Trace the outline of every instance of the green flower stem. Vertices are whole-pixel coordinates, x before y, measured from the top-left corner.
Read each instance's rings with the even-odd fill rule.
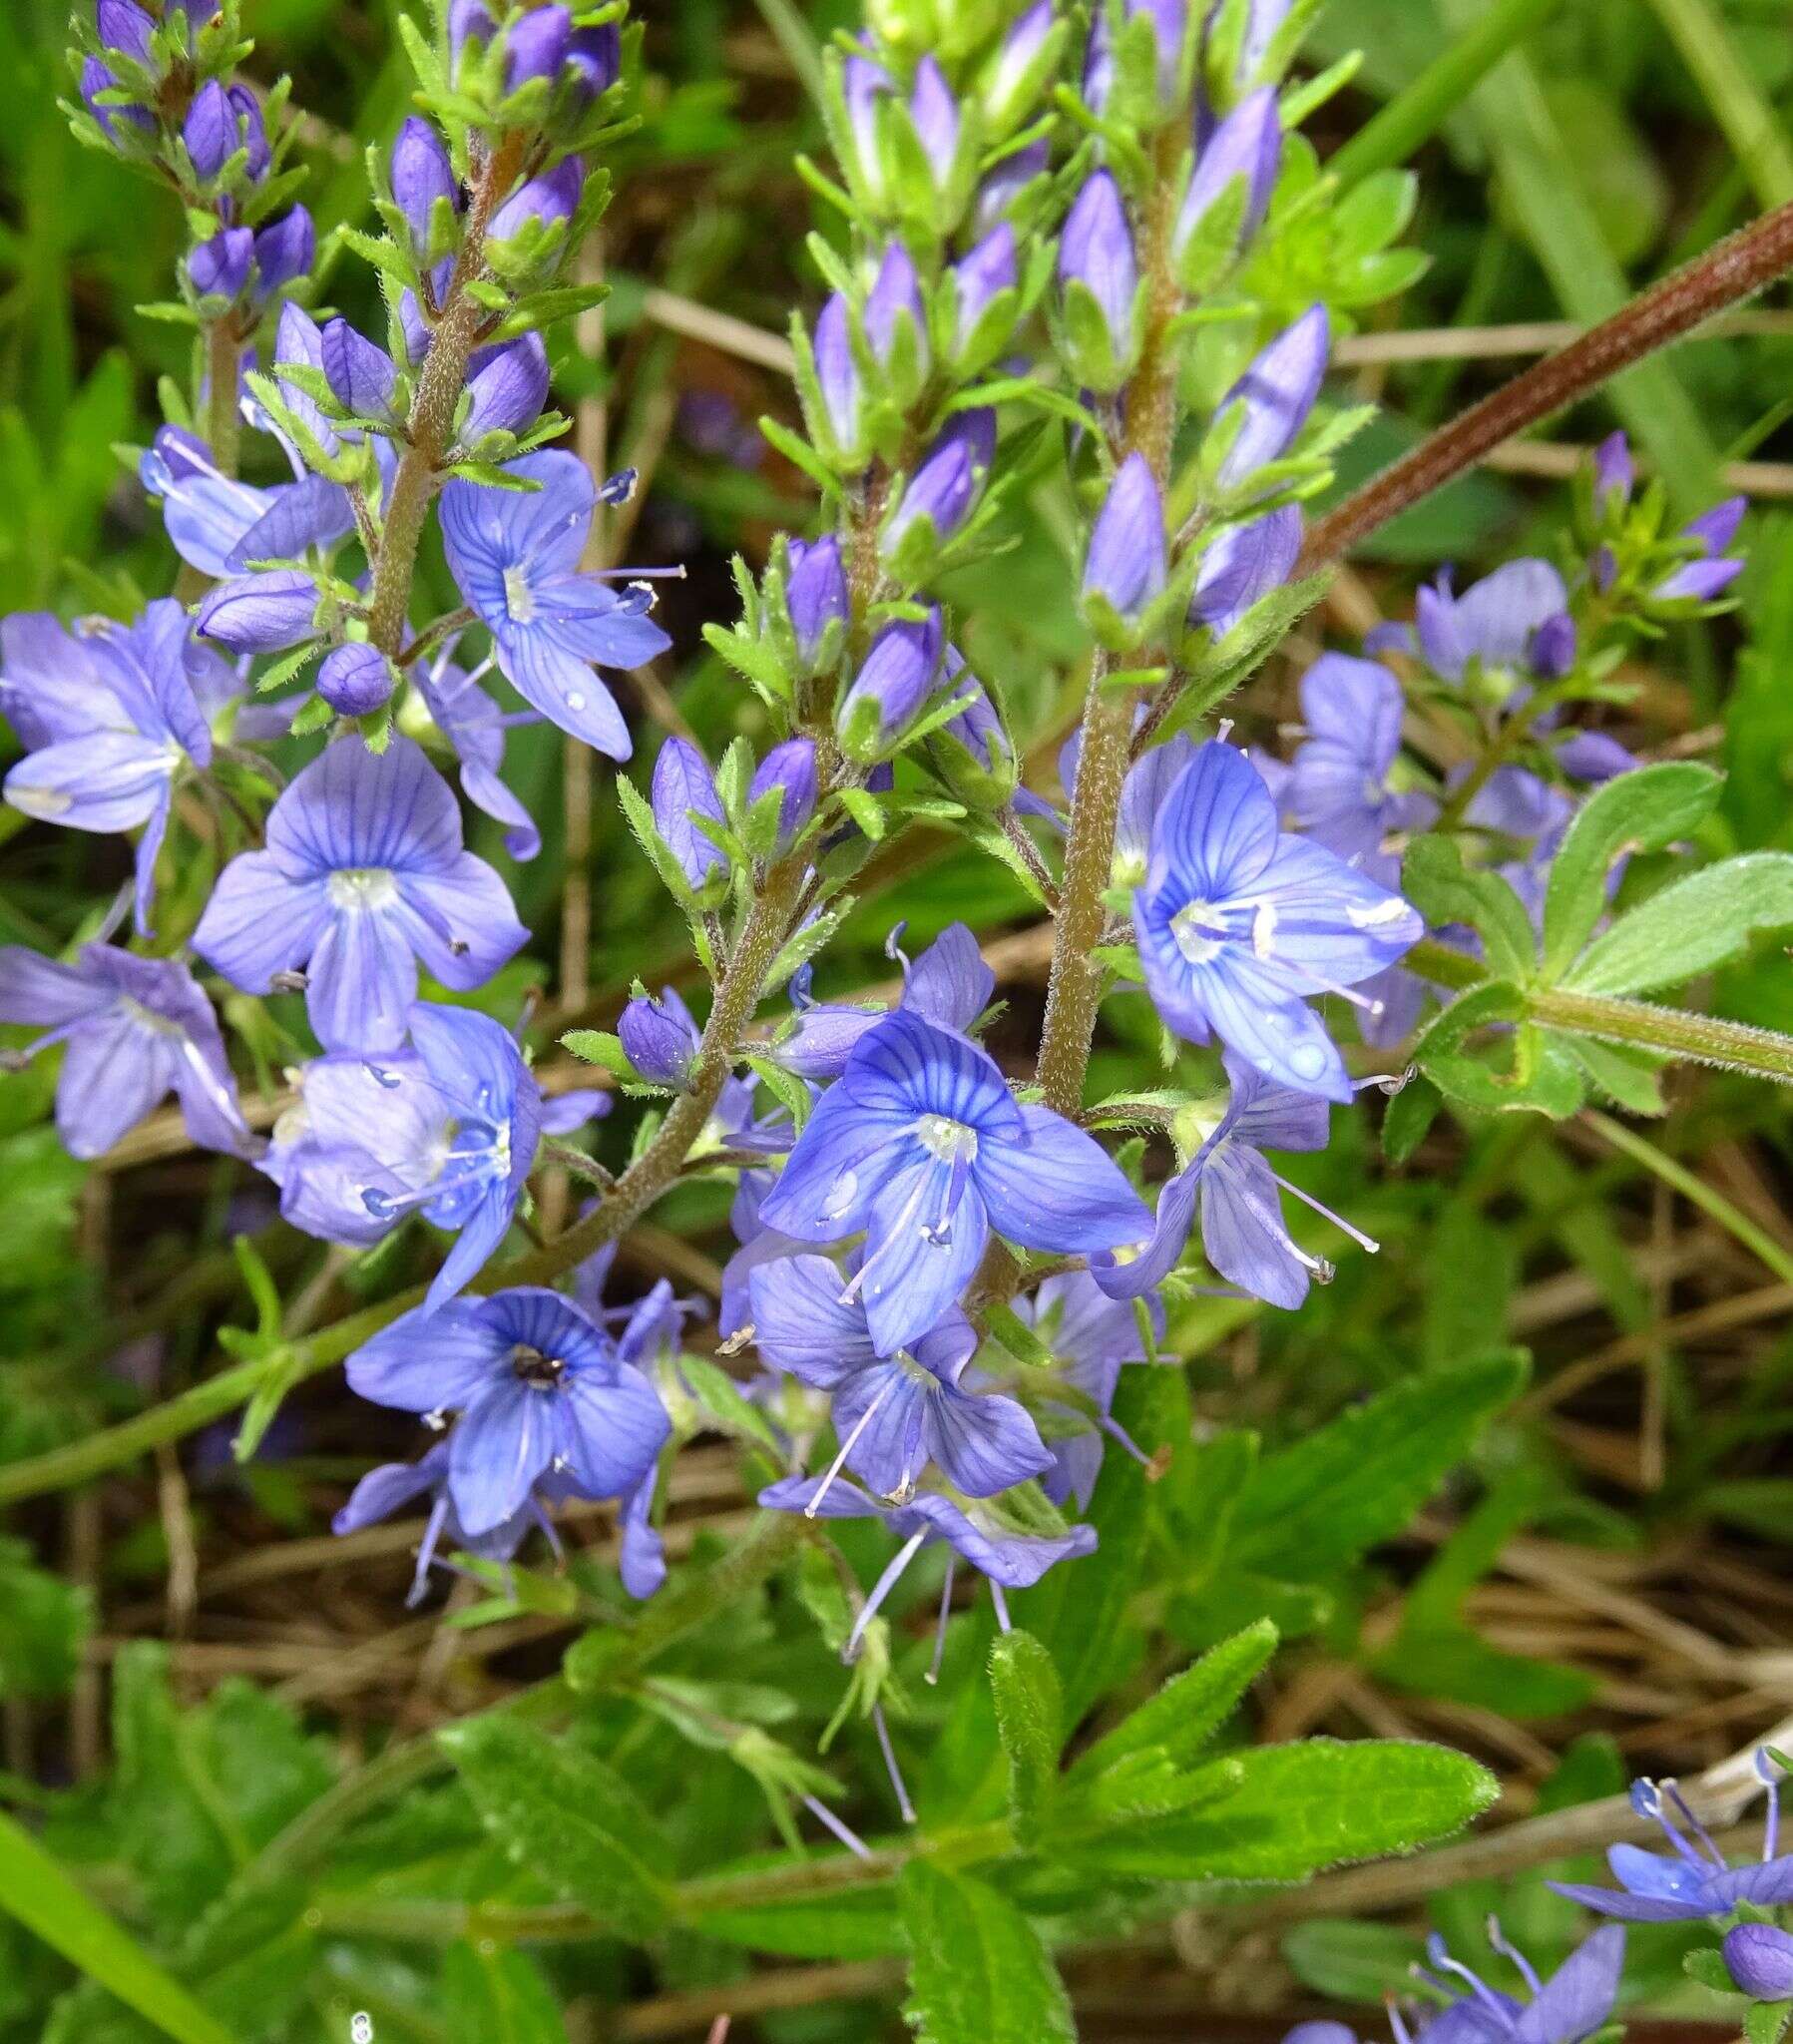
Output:
[[[1545,1026],[1599,1040],[1654,1051],[1793,1087],[1793,1038],[1745,1024],[1625,998],[1579,994],[1562,988],[1522,987],[1530,1018]],[[1478,961],[1428,939],[1421,942],[1402,961],[1409,969],[1437,985],[1461,991],[1482,984],[1490,976]]]
[[[233,477],[237,471],[240,447],[239,385],[241,342],[233,313],[227,312],[206,328],[207,370],[206,438],[218,467],[224,475]]]

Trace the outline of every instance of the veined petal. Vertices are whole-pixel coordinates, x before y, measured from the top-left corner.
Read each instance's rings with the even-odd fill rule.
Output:
[[[57,1090],[57,1129],[72,1156],[85,1159],[102,1155],[151,1112],[172,1087],[175,1044],[121,1006],[82,1025],[69,1038]]]
[[[77,968],[18,945],[0,946],[0,1022],[52,1029],[106,1009],[114,1000],[113,990]]]
[[[1052,1468],[1054,1461],[1027,1410],[1016,1400],[998,1394],[970,1394],[943,1383],[929,1396],[924,1413],[924,1438],[928,1454],[955,1488],[968,1496],[989,1497]]]
[[[1622,1921],[1641,1922],[1691,1921],[1714,1912],[1700,1901],[1632,1894],[1622,1889],[1610,1889],[1588,1884],[1566,1883],[1550,1880],[1545,1885],[1568,1899]]]
[[[463,848],[460,816],[451,789],[414,741],[395,735],[384,754],[374,755],[353,736],[333,743],[297,774],[268,814],[266,847],[294,877],[309,877],[335,870],[385,870],[417,873],[450,871]]]
[[[306,991],[307,1015],[324,1049],[372,1052],[396,1049],[404,1040],[406,1014],[417,993],[417,969],[405,924],[395,913],[357,905],[328,912],[322,934],[311,954]]]
[[[840,1082],[862,1110],[908,1120],[932,1114],[977,1130],[980,1136],[1018,1136],[1022,1128],[1021,1115],[998,1066],[985,1051],[957,1033],[936,1027],[911,1009],[899,1008],[879,1021],[856,1046]]]
[[[180,757],[169,741],[132,732],[107,730],[57,742],[25,757],[12,767],[4,783],[5,800],[29,816],[68,827],[103,833],[123,831],[145,822],[164,799]]]
[[[924,1408],[931,1395],[927,1386],[906,1374],[900,1362],[894,1360],[852,1370],[841,1378],[832,1396],[832,1419],[837,1439],[846,1450],[845,1463],[876,1495],[907,1495],[929,1460],[924,1438]]]
[[[761,1206],[761,1220],[766,1229],[804,1241],[833,1243],[866,1227],[874,1199],[916,1151],[906,1132],[910,1114],[866,1107],[837,1085],[825,1093],[795,1144],[776,1185]]]
[[[1180,1260],[1193,1228],[1199,1173],[1192,1167],[1166,1181],[1159,1194],[1155,1220],[1149,1242],[1129,1261],[1118,1262],[1112,1254],[1099,1253],[1091,1258],[1090,1276],[1105,1296],[1119,1301],[1140,1297],[1159,1284]]]
[[[1355,1095],[1343,1060],[1319,1017],[1272,975],[1230,954],[1204,967],[1199,976],[1200,995],[1213,1028],[1229,1046],[1268,1077],[1296,1091],[1304,1091],[1347,1105]]]
[[[1199,1179],[1202,1245],[1209,1262],[1220,1275],[1256,1298],[1291,1311],[1304,1301],[1309,1287],[1310,1271],[1297,1254],[1282,1219],[1278,1189],[1267,1163],[1256,1151],[1229,1141],[1211,1152]]]
[[[573,576],[542,588],[538,593],[541,621],[561,647],[587,661],[620,670],[635,670],[671,648],[669,635],[647,615],[625,603],[608,585],[591,576]]]
[[[318,945],[330,917],[324,880],[290,878],[268,851],[242,853],[228,864],[217,882],[192,940],[194,949],[235,986],[248,993],[268,994],[273,974],[302,966]]]
[[[989,1224],[976,1181],[965,1186],[950,1219],[945,1220],[952,1179],[951,1166],[917,1152],[918,1161],[891,1179],[873,1201],[860,1286],[872,1339],[881,1354],[889,1354],[922,1338],[953,1308],[976,1272],[989,1239]]]
[[[982,1137],[972,1173],[994,1228],[1007,1239],[1029,1248],[1073,1254],[1116,1249],[1143,1241],[1152,1234],[1153,1218],[1125,1177],[1094,1138],[1042,1105],[1022,1105],[1019,1110],[1023,1125],[1021,1142]]]
[[[455,1240],[428,1288],[421,1312],[433,1313],[445,1308],[485,1266],[507,1235],[515,1212],[516,1196],[507,1186],[493,1185],[484,1192],[466,1217]]]
[[[1264,871],[1276,849],[1279,829],[1274,802],[1255,766],[1234,747],[1212,740],[1198,748],[1190,764],[1172,787],[1153,832],[1146,887],[1152,895],[1171,888],[1180,901],[1223,901],[1248,890]]]
[[[844,1372],[871,1364],[877,1355],[861,1306],[841,1302],[845,1279],[834,1262],[813,1256],[797,1256],[767,1263],[752,1271],[747,1280],[754,1339],[764,1359],[809,1384],[825,1389],[833,1388]]]
[[[352,1390],[372,1402],[420,1414],[464,1408],[490,1383],[510,1346],[505,1337],[486,1324],[472,1305],[455,1304],[434,1313],[416,1307],[397,1318],[350,1354],[344,1367]]]
[[[1351,985],[1396,963],[1424,933],[1423,919],[1403,898],[1317,844],[1286,835],[1247,896],[1233,896],[1233,905],[1250,908],[1263,935],[1252,946],[1267,973],[1286,976],[1289,989],[1318,994],[1331,985]]]
[[[1519,2016],[1512,2030],[1517,2044],[1574,2044],[1601,2026],[1613,2008],[1624,1956],[1625,1934],[1617,1925],[1606,1925],[1593,1932],[1563,1964]]]
[[[633,741],[615,699],[586,659],[562,646],[554,633],[539,626],[522,627],[510,625],[497,633],[500,665],[525,700],[563,731],[615,761],[626,761],[633,753]]]
[[[449,1486],[456,1514],[465,1533],[473,1537],[493,1530],[520,1509],[560,1448],[564,1432],[559,1393],[540,1391],[501,1369],[462,1414],[450,1439]]]
[[[671,1422],[649,1377],[625,1362],[609,1373],[569,1368],[562,1382],[571,1417],[570,1438],[572,1472],[582,1491],[593,1497],[617,1497],[643,1483],[671,1434]]]
[[[445,870],[402,874],[399,879],[399,900],[391,914],[404,929],[410,946],[439,981],[460,991],[482,985],[529,941],[529,931],[521,924],[505,882],[491,865],[471,852],[461,852]]]
[[[989,1004],[995,992],[995,975],[982,956],[976,938],[964,923],[953,923],[917,957],[908,974],[903,1001],[941,1029],[965,1032]]]

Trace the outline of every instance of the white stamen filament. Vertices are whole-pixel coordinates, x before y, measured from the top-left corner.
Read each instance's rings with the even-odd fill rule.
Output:
[[[893,1372],[861,1415],[843,1442],[816,1492],[804,1509],[804,1516],[813,1520],[832,1483],[838,1478],[850,1452],[893,1387],[901,1379]]]
[[[1326,1219],[1370,1254],[1379,1254],[1380,1244],[1355,1227],[1311,1195],[1272,1171],[1270,1176],[1280,1188]]]

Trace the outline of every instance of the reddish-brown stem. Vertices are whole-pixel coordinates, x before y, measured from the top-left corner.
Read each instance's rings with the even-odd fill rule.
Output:
[[[1593,389],[1616,374],[1697,327],[1714,314],[1761,289],[1793,265],[1793,202],[1750,224],[1639,295],[1613,315],[1515,378],[1438,431],[1348,499],[1312,529],[1297,573],[1303,575],[1341,557],[1368,535],[1472,465],[1498,445]]]

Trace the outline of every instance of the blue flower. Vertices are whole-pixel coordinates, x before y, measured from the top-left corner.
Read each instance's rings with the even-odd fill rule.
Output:
[[[656,1084],[681,1090],[687,1082],[690,1065],[699,1048],[700,1034],[686,1006],[673,987],[666,986],[660,999],[640,995],[627,1003],[618,1024],[618,1035],[631,1062],[645,1078]]]
[[[1544,630],[1567,613],[1568,592],[1559,572],[1548,562],[1527,557],[1504,565],[1456,597],[1449,568],[1417,594],[1415,628],[1392,626],[1371,635],[1366,652],[1393,646],[1417,652],[1434,673],[1452,683],[1463,683],[1473,662],[1496,676],[1536,675],[1535,653],[1542,633],[1548,650],[1556,637]]]
[[[1440,1936],[1428,1939],[1428,1959],[1435,1972],[1416,1967],[1420,1977],[1454,1999],[1451,2006],[1422,2026],[1416,2044],[1577,2044],[1605,2024],[1615,2001],[1624,1953],[1624,1932],[1615,1926],[1602,1927],[1582,1943],[1545,1983],[1522,1954],[1506,1943],[1496,1925],[1491,1925],[1491,1940],[1522,1974],[1532,1994],[1527,2004],[1488,1986],[1464,1964],[1451,1958]],[[1391,2005],[1391,2022],[1399,2044],[1410,2044],[1408,2030],[1398,2011]]]
[[[387,1463],[375,1467],[359,1480],[346,1503],[332,1518],[332,1532],[342,1537],[381,1521],[427,1494],[431,1503],[406,1604],[413,1607],[422,1602],[439,1547],[445,1539],[478,1559],[508,1563],[531,1529],[539,1527],[559,1554],[560,1545],[538,1490],[500,1524],[477,1536],[469,1536],[456,1513],[450,1489],[449,1443],[442,1441],[414,1463]]]
[[[1223,1060],[1232,1091],[1223,1114],[1208,1127],[1191,1163],[1161,1188],[1153,1240],[1131,1262],[1093,1259],[1092,1279],[1112,1299],[1134,1299],[1161,1282],[1180,1259],[1198,1209],[1203,1252],[1213,1269],[1250,1295],[1292,1311],[1305,1300],[1311,1277],[1330,1278],[1331,1267],[1299,1248],[1282,1221],[1279,1191],[1287,1191],[1318,1211],[1372,1254],[1379,1245],[1277,1175],[1261,1154],[1264,1148],[1307,1153],[1324,1149],[1328,1138],[1328,1108],[1323,1097],[1273,1084],[1245,1060],[1228,1051]]]
[[[1637,1814],[1658,1822],[1673,1849],[1672,1857],[1625,1843],[1614,1844],[1607,1851],[1608,1867],[1621,1886],[1616,1890],[1576,1883],[1548,1882],[1558,1893],[1613,1917],[1636,1922],[1684,1921],[1727,1915],[1744,1903],[1766,1908],[1793,1902],[1793,1854],[1777,1856],[1779,1770],[1765,1753],[1757,1755],[1756,1768],[1769,1792],[1769,1817],[1761,1861],[1732,1868],[1672,1783],[1633,1782],[1629,1800]],[[1672,1810],[1691,1833],[1691,1838],[1677,1826]]]
[[[1343,990],[1395,963],[1424,933],[1420,917],[1406,902],[1319,846],[1280,831],[1274,802],[1255,766],[1230,746],[1211,741],[1199,748],[1156,819],[1146,880],[1135,894],[1135,929],[1148,990],[1162,1018],[1197,1044],[1215,1034],[1270,1078],[1294,1089],[1348,1102],[1353,1090],[1340,1054],[1306,999]]]
[[[621,1358],[612,1339],[569,1299],[544,1287],[519,1287],[432,1311],[426,1306],[404,1314],[346,1359],[350,1386],[370,1401],[422,1414],[460,1412],[448,1445],[447,1492],[462,1529],[474,1539],[491,1532],[524,1508],[538,1484],[551,1476],[568,1479],[581,1496],[620,1499],[648,1477],[672,1428],[650,1379]]]
[[[727,819],[711,772],[698,748],[681,738],[668,737],[657,756],[650,793],[656,827],[693,892],[702,892],[713,878],[725,878],[728,863],[720,846],[691,820],[692,812],[724,827]]]
[[[538,856],[542,837],[529,811],[502,775],[506,729],[540,721],[536,712],[503,713],[479,685],[494,663],[489,661],[469,671],[453,664],[452,649],[444,649],[428,669],[415,669],[412,677],[431,718],[459,761],[461,790],[473,805],[505,827],[505,850],[510,857],[524,863]]]
[[[1046,1443],[1054,1465],[1040,1479],[1050,1501],[1059,1507],[1074,1499],[1082,1509],[1088,1506],[1099,1474],[1107,1437],[1114,1439],[1138,1462],[1147,1459],[1110,1414],[1122,1366],[1147,1359],[1137,1319],[1131,1303],[1106,1296],[1090,1272],[1071,1272],[1048,1277],[1031,1299],[1022,1295],[1011,1302],[1016,1314],[1035,1331],[1058,1363],[1057,1380],[1079,1394],[1082,1402],[1077,1405],[1046,1399],[1042,1406],[1057,1423]],[[1164,1313],[1154,1296],[1147,1304],[1160,1335]]]
[[[294,778],[268,814],[264,850],[240,854],[223,872],[194,935],[194,948],[236,986],[256,995],[272,992],[276,976],[308,967],[305,991],[311,1024],[324,1048],[377,1052],[398,1047],[416,990],[418,959],[446,986],[465,991],[484,983],[529,940],[502,880],[491,866],[463,848],[461,819],[451,791],[412,740],[397,738],[377,757],[352,737],[332,744]]]
[[[1073,1255],[1118,1248],[1149,1233],[1150,1218],[1124,1177],[1094,1139],[1045,1107],[1017,1103],[995,1062],[976,1044],[899,1009],[867,1033],[797,1139],[776,1188],[760,1209],[764,1225],[806,1241],[827,1243],[866,1233],[866,1256],[848,1288],[863,1295],[874,1342],[886,1354],[914,1341],[937,1325],[975,1274],[993,1230],[1024,1247]]]
[[[1714,601],[1742,571],[1744,558],[1726,554],[1738,531],[1747,505],[1744,497],[1736,496],[1723,501],[1682,528],[1679,537],[1698,546],[1698,556],[1682,564],[1649,592],[1652,601],[1660,603],[1685,602],[1704,604]]]
[[[594,663],[625,670],[640,667],[670,647],[669,637],[644,614],[649,604],[645,587],[617,593],[598,575],[579,571],[599,492],[583,463],[565,451],[543,451],[509,464],[506,472],[541,486],[527,494],[454,479],[441,495],[441,525],[450,569],[462,594],[493,635],[500,667],[528,702],[563,730],[617,761],[631,757],[632,741],[617,705],[594,671]]]
[[[67,682],[52,672],[15,673],[9,644],[6,706],[17,725],[16,691],[28,706],[20,737],[28,740],[33,722],[46,740],[11,768],[3,785],[6,800],[29,817],[106,835],[143,826],[136,850],[136,919],[139,932],[149,935],[156,861],[165,835],[176,777],[211,766],[212,734],[194,691],[187,615],[178,601],[154,601],[131,628],[96,622],[72,663]]]
[[[995,976],[983,958],[974,935],[964,923],[954,923],[911,963],[904,957],[904,988],[899,1005],[912,1010],[943,1029],[965,1033],[989,1005],[995,990]],[[813,1083],[839,1078],[859,1041],[889,1010],[808,1001],[805,981],[792,980],[792,1000],[797,1009],[796,1027],[770,1053],[780,1066]]]
[[[1389,833],[1426,827],[1438,812],[1436,803],[1423,793],[1390,793],[1387,775],[1400,752],[1405,700],[1396,678],[1379,664],[1328,652],[1301,679],[1301,700],[1307,737],[1295,754],[1286,802],[1295,823],[1344,859],[1379,851]]]
[[[292,483],[258,488],[223,473],[205,442],[178,427],[163,426],[140,461],[139,476],[147,492],[161,500],[168,537],[184,561],[217,579],[238,574],[255,561],[298,558],[311,546],[332,544],[353,529],[353,513],[346,490],[320,476],[300,474]]]
[[[842,1272],[827,1258],[804,1255],[765,1264],[748,1278],[755,1342],[765,1360],[831,1396],[833,1423],[841,1447],[828,1476],[849,1467],[881,1496],[907,1502],[924,1472],[934,1466],[959,1493],[988,1497],[1052,1468],[1052,1459],[1027,1411],[1014,1399],[964,1388],[965,1369],[979,1345],[976,1330],[955,1310],[906,1349],[880,1355],[860,1299],[843,1289]],[[809,1509],[811,1517],[826,1492],[826,1482]]]
[[[66,1046],[56,1094],[56,1124],[64,1145],[77,1159],[101,1156],[148,1115],[167,1094],[175,1093],[192,1139],[203,1147],[243,1155],[250,1145],[216,1016],[190,971],[179,960],[143,958],[103,942],[84,944],[72,965],[49,959],[17,945],[0,946],[0,1022],[37,1026],[46,1032],[21,1051],[0,1053],[0,1066],[14,1066],[57,1043]]]

